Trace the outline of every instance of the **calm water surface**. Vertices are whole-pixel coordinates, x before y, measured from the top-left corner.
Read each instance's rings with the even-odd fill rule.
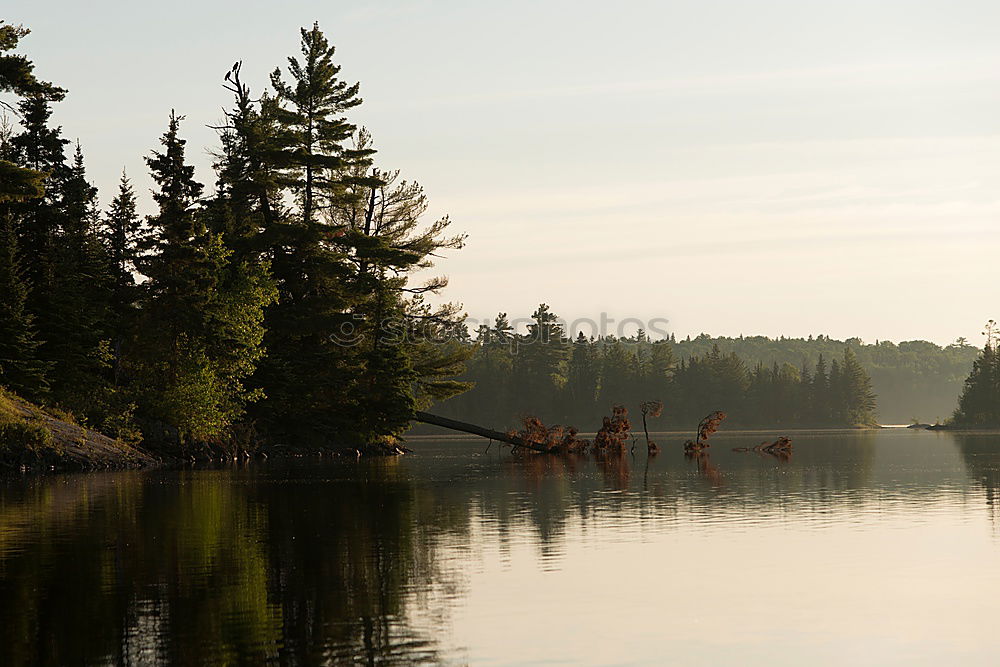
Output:
[[[764,439],[754,434],[718,434],[709,460],[693,461],[674,451],[607,461],[537,458],[517,460],[478,441],[421,441],[412,443],[419,453],[398,459],[253,465],[223,469],[68,475],[0,480],[0,664],[415,664],[893,664],[999,664],[1000,655],[1000,529],[996,505],[1000,474],[1000,436],[898,431],[793,433],[795,450],[789,462],[730,450]],[[661,444],[683,439],[664,435]]]

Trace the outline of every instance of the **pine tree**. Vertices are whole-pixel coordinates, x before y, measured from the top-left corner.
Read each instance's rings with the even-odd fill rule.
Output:
[[[562,326],[557,317],[546,304],[540,304],[533,314],[526,335],[519,338],[517,352],[513,361],[512,377],[516,388],[515,405],[518,413],[524,415],[533,414],[549,419],[556,413],[557,397],[566,381],[566,367],[570,352]]]
[[[29,97],[47,101],[58,101],[64,97],[66,91],[38,79],[33,72],[33,65],[25,56],[7,53],[16,49],[20,40],[29,34],[29,30],[20,26],[6,25],[0,20],[0,92],[11,93],[25,98]],[[41,198],[45,193],[44,181],[47,175],[45,171],[16,164],[12,156],[5,151],[0,157],[0,203]],[[4,102],[0,102],[0,107],[11,107]]]
[[[465,236],[447,234],[451,222],[446,216],[426,225],[423,220],[429,204],[421,185],[401,180],[398,171],[387,172],[375,169],[367,176],[365,162],[357,162],[344,173],[345,192],[334,201],[324,217],[337,231],[330,243],[340,251],[353,270],[344,284],[344,294],[360,333],[368,342],[362,349],[362,368],[352,396],[361,406],[377,401],[385,405],[385,395],[396,395],[400,403],[388,412],[397,416],[393,430],[375,435],[396,435],[408,426],[414,406],[448,398],[468,387],[452,378],[461,372],[469,352],[453,339],[461,324],[458,306],[450,303],[432,309],[425,296],[440,293],[447,285],[447,278],[434,277],[417,286],[409,283],[412,272],[433,268],[432,258],[445,250],[462,248]],[[413,392],[395,393],[381,388],[382,381],[393,387],[400,383],[393,375],[390,359],[396,360],[400,377],[411,377]],[[371,152],[371,136],[363,129],[356,136],[353,154],[365,154]]]
[[[328,220],[329,207],[345,199],[350,168],[358,162],[367,169],[367,154],[355,155],[345,146],[355,130],[340,114],[360,103],[357,85],[349,86],[338,79],[339,67],[331,62],[334,51],[316,25],[312,30],[301,30],[301,60],[289,58],[289,84],[276,69],[271,78],[276,96],[261,108],[261,120],[244,128],[243,144],[254,147],[263,164],[254,177],[261,198],[272,185],[297,203],[290,209],[269,208],[261,238],[266,247],[278,293],[278,302],[267,311],[266,348],[270,351],[253,380],[269,397],[254,410],[263,427],[277,439],[319,446],[345,437],[359,420],[362,408],[355,400],[353,382],[361,377],[365,364],[347,283],[355,278],[344,249],[332,242],[344,229]]]
[[[417,230],[427,203],[418,185],[395,181],[395,175],[369,174],[372,151],[366,133],[351,142],[356,130],[342,115],[360,103],[357,84],[349,85],[339,79],[340,68],[333,63],[334,50],[317,26],[301,32],[301,59],[289,58],[288,82],[278,69],[271,76],[275,97],[261,104],[255,144],[249,138],[240,145],[257,145],[263,168],[255,171],[259,192],[274,186],[289,194],[297,205],[288,211],[270,207],[262,238],[268,248],[280,302],[268,311],[268,356],[256,378],[269,397],[258,413],[267,427],[280,436],[320,444],[355,435],[365,442],[402,431],[418,402],[445,397],[465,387],[448,377],[459,370],[467,351],[456,345],[433,345],[428,342],[457,328],[457,307],[430,308],[421,295],[442,289],[444,281],[416,288],[407,284],[407,273],[426,267],[432,252],[449,246],[451,239],[442,235],[447,219]],[[385,401],[387,396],[398,397],[390,432],[357,432],[369,403]],[[232,126],[237,129],[242,112],[234,112]],[[412,385],[408,393],[396,390],[405,383]],[[385,322],[393,322],[396,331],[386,331]]]
[[[5,120],[0,132],[0,382],[31,399],[39,400],[47,394],[49,366],[40,358],[36,321],[30,302],[39,303],[32,278],[50,277],[50,272],[44,270],[51,262],[49,241],[55,230],[54,216],[46,216],[54,200],[45,184],[52,171],[63,163],[62,146],[57,135],[53,144],[42,144],[55,149],[52,161],[33,153],[32,131],[43,129],[48,117],[48,104],[63,99],[66,91],[36,78],[32,63],[24,56],[10,53],[30,31],[20,26],[5,25],[0,20],[0,92],[13,93],[21,98],[18,108],[25,131],[15,136]],[[5,101],[0,106],[12,109]]]
[[[333,62],[335,47],[330,45],[318,25],[314,24],[311,30],[301,29],[301,61],[293,57],[287,59],[291,82],[286,82],[279,67],[271,74],[271,82],[279,102],[274,116],[280,126],[272,159],[279,170],[278,182],[295,193],[299,201],[302,224],[308,227],[316,221],[317,213],[336,203],[347,184],[339,177],[359,162],[364,164],[373,151],[368,150],[355,151],[346,146],[357,128],[341,115],[362,103],[358,96],[359,84],[348,84],[338,78],[340,67]]]

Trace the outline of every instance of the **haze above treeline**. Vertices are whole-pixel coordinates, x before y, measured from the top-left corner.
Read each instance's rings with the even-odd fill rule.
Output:
[[[235,59],[245,59],[247,81],[257,91],[288,52],[287,30],[319,20],[337,46],[349,81],[360,80],[365,101],[353,121],[371,128],[384,161],[420,178],[430,197],[432,217],[447,211],[471,239],[446,268],[468,313],[489,319],[498,307],[525,316],[543,299],[564,317],[667,317],[679,338],[689,334],[860,337],[867,341],[925,339],[944,345],[963,335],[978,347],[983,304],[992,298],[992,259],[1000,250],[996,186],[1000,176],[1000,48],[992,28],[1000,22],[1000,5],[986,1],[797,3],[786,1],[575,3],[341,2],[322,6],[295,0],[277,5],[223,2],[158,5],[127,3],[43,3],[15,0],[4,5],[8,20],[33,27],[24,48],[73,95],[55,110],[54,122],[83,144],[91,177],[108,203],[123,165],[135,179],[142,213],[152,212],[141,148],[162,132],[162,109],[187,114],[188,157],[200,174],[209,174],[215,125],[227,100],[216,84]]]

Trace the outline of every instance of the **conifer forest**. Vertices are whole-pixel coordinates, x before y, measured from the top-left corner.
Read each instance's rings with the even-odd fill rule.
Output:
[[[217,133],[212,174],[194,173],[184,132],[189,120],[180,109],[163,109],[163,132],[140,151],[154,184],[153,210],[140,212],[132,177],[123,172],[116,192],[99,194],[88,178],[86,148],[52,120],[53,109],[69,94],[17,48],[29,29],[4,23],[0,27],[0,90],[7,95],[0,149],[0,385],[19,397],[61,412],[117,440],[154,443],[178,451],[193,444],[243,448],[282,443],[310,448],[391,446],[410,426],[416,410],[438,404],[440,413],[507,429],[529,415],[594,430],[613,405],[636,406],[649,399],[666,405],[660,428],[685,428],[713,409],[725,407],[734,426],[847,427],[947,418],[976,353],[963,339],[945,348],[923,342],[863,344],[860,340],[676,337],[572,336],[546,304],[539,306],[525,332],[513,329],[504,313],[472,332],[444,277],[426,279],[426,271],[466,242],[447,217],[427,220],[428,197],[418,182],[379,161],[371,131],[350,121],[361,101],[360,87],[336,65],[335,50],[318,25],[300,30],[297,53],[271,72],[267,89],[251,90],[239,61],[220,77],[220,100],[228,100]],[[955,420],[964,425],[999,425],[992,337],[968,377]]]

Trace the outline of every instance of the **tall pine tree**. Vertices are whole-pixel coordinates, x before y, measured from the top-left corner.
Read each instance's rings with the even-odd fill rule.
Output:
[[[288,81],[279,69],[270,76],[276,97],[261,113],[274,120],[273,131],[264,133],[260,150],[276,183],[296,204],[266,224],[263,234],[279,296],[278,303],[268,310],[266,346],[269,352],[255,379],[269,399],[254,412],[273,437],[302,444],[321,445],[359,437],[365,441],[373,434],[357,432],[367,409],[360,401],[358,380],[363,376],[366,360],[348,283],[357,276],[348,263],[346,250],[335,240],[345,232],[344,225],[330,220],[330,208],[346,206],[348,198],[360,206],[357,194],[347,191],[357,169],[367,170],[372,150],[356,151],[348,143],[356,129],[342,114],[360,103],[357,84],[350,85],[339,79],[339,67],[333,63],[334,51],[319,28],[301,29],[301,58],[288,59]]]

